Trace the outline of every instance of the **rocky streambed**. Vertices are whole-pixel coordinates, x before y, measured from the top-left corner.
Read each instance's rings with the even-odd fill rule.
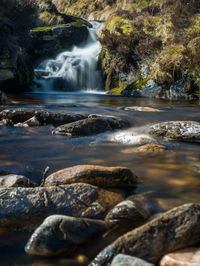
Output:
[[[170,265],[171,261],[186,261],[198,263],[199,227],[200,208],[199,201],[199,148],[200,134],[199,105],[168,105],[164,103],[145,104],[140,101],[130,105],[129,99],[111,96],[76,95],[76,101],[68,94],[64,104],[56,102],[60,94],[54,96],[52,103],[46,94],[46,104],[42,103],[42,95],[23,95],[23,105],[19,97],[10,98],[13,103],[1,105],[0,116],[1,148],[0,163],[0,248],[3,254],[2,265],[13,265],[13,260],[20,265],[97,265]],[[87,96],[87,105],[83,100]],[[12,254],[12,260],[8,254]]]

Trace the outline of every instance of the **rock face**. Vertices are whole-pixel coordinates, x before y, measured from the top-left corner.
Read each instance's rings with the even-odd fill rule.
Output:
[[[100,187],[128,187],[133,186],[138,183],[138,179],[131,171],[131,170],[125,167],[109,167],[90,165],[80,165],[72,167],[63,169],[48,176],[45,181],[45,186],[62,185],[76,183],[80,182],[89,184],[94,185]]]
[[[32,187],[33,185],[33,183],[32,185],[30,179],[26,178],[25,176],[15,175],[6,175],[4,176],[0,176],[0,188],[3,187]]]
[[[54,126],[58,126],[63,124],[68,123],[86,118],[86,116],[81,114],[72,114],[60,113],[52,112],[41,110],[36,110],[23,108],[19,108],[17,109],[7,109],[0,112],[0,119],[5,119],[9,121],[13,124],[17,124],[20,123],[21,127],[23,124],[32,127],[30,126],[34,126],[45,125],[50,124]]]
[[[32,80],[33,76],[33,68],[32,63],[25,50],[19,43],[16,36],[14,27],[11,24],[0,18],[1,37],[0,38],[0,87],[4,89],[4,90],[17,88],[15,87],[19,86],[24,87],[29,85]]]
[[[107,212],[116,204],[125,199],[121,193],[104,190],[87,184],[78,183],[72,185],[56,187],[42,188],[44,187],[30,188],[4,188],[0,189],[0,227],[20,227],[33,225],[50,215],[55,214],[62,214],[77,217],[81,217],[104,218]]]
[[[153,264],[151,264],[145,261],[138,258],[126,255],[120,254],[116,256],[113,260],[111,266],[153,266]]]
[[[93,266],[98,265],[98,266],[102,265],[109,266],[114,256],[120,253],[138,257],[152,263],[158,263],[161,257],[169,252],[186,247],[193,245],[199,242],[200,224],[200,205],[196,204],[185,204],[185,205],[175,208],[159,216],[155,219],[148,223],[124,235],[117,239],[114,243],[107,247],[101,252],[99,254],[90,265]]]
[[[160,263],[160,266],[169,266],[167,265],[174,266],[199,266],[200,264],[200,249],[198,248],[189,248],[187,249],[179,250],[175,252],[165,255],[162,259]]]
[[[26,252],[31,255],[44,256],[49,256],[56,255],[62,253],[66,253],[70,254],[73,248],[76,248],[77,246],[86,242],[93,236],[95,236],[99,233],[106,231],[109,227],[107,223],[99,220],[89,219],[83,219],[65,216],[59,215],[54,215],[45,219],[43,223],[38,227],[32,235],[25,248]]]
[[[171,121],[169,122],[159,123],[151,126],[149,132],[150,134],[155,135],[159,137],[163,137],[181,141],[200,141],[200,123],[192,121]]]
[[[72,123],[60,126],[54,130],[53,131],[54,134],[57,134],[75,137],[76,136],[88,136],[96,134],[99,134],[108,131],[125,128],[130,126],[129,122],[121,120],[121,119],[105,117],[92,117]]]

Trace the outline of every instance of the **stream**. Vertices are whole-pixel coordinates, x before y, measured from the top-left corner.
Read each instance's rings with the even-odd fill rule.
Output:
[[[155,198],[164,210],[189,202],[200,203],[200,181],[199,177],[200,169],[200,154],[199,143],[171,142],[163,143],[159,140],[154,140],[146,133],[148,126],[154,123],[168,121],[189,120],[193,121],[199,119],[200,107],[199,102],[178,101],[174,102],[156,99],[132,98],[108,95],[103,90],[102,79],[97,67],[97,58],[101,48],[96,36],[99,25],[94,23],[89,35],[88,43],[80,47],[75,47],[70,51],[63,52],[54,59],[50,59],[43,62],[36,69],[40,77],[35,80],[33,92],[14,95],[8,95],[12,102],[4,106],[0,106],[0,111],[7,108],[19,108],[23,107],[49,110],[58,112],[90,114],[98,114],[111,115],[123,118],[131,122],[133,128],[119,132],[111,132],[89,137],[66,138],[66,136],[52,135],[50,126],[35,128],[9,127],[9,126],[0,127],[0,170],[27,176],[34,182],[40,184],[46,166],[50,167],[50,174],[60,169],[81,164],[92,164],[108,166],[127,166],[138,176],[142,179],[142,183],[133,192],[140,193],[153,190]],[[87,265],[81,257],[52,259],[33,258],[25,254],[23,247],[29,233],[9,232],[0,228],[0,235],[1,265],[83,265]],[[131,150],[140,145],[153,142],[166,145],[168,149],[162,153],[135,153]],[[125,111],[119,108],[126,106],[154,107],[159,108],[162,112]],[[86,249],[79,254],[83,254],[91,260],[94,254]]]

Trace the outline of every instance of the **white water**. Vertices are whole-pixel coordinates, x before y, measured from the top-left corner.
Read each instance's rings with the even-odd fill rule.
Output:
[[[56,90],[59,91],[98,91],[103,89],[102,79],[100,71],[98,69],[98,56],[100,52],[101,48],[101,44],[98,40],[98,34],[101,27],[101,23],[95,22],[91,22],[93,27],[88,29],[89,33],[88,40],[81,46],[74,46],[71,51],[66,51],[61,53],[54,59],[49,59],[44,61],[39,65],[35,71],[36,73],[40,73],[40,78],[35,78],[35,91],[44,92],[48,92]]]

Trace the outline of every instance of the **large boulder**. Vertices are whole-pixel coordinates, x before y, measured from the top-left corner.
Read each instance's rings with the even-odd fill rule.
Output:
[[[26,252],[31,255],[44,256],[49,256],[56,255],[62,253],[66,253],[70,254],[71,251],[79,245],[84,243],[88,241],[91,237],[98,236],[96,235],[105,231],[109,228],[109,224],[104,221],[92,219],[75,218],[73,217],[58,215],[54,215],[45,219],[43,223],[38,227],[32,235],[25,248]]]
[[[131,170],[125,167],[110,167],[91,165],[77,165],[77,166],[66,168],[58,171],[52,174],[45,179],[45,186],[62,185],[76,183],[80,182],[89,184],[94,185],[100,187],[128,187],[135,186],[138,182],[137,176],[133,174]]]
[[[86,119],[76,122],[60,126],[60,127],[56,128],[53,132],[55,134],[70,136],[74,137],[77,136],[88,136],[102,133],[108,131],[113,131],[111,130],[126,128],[130,126],[129,122],[116,117],[112,117],[104,116],[106,117],[97,116],[93,116]]]
[[[200,228],[200,204],[186,204],[179,207],[173,209],[159,216],[153,220],[142,226],[134,230],[133,230],[117,239],[117,240],[107,247],[101,252],[97,256],[89,266],[98,266],[102,265],[107,266],[111,265],[112,260],[117,254],[121,253],[129,255],[138,257],[152,263],[158,263],[161,257],[166,254],[170,252],[196,244],[199,242]]]
[[[87,184],[78,183],[72,185],[44,188],[45,187],[29,188],[4,188],[0,189],[0,227],[18,227],[20,228],[28,226],[33,226],[41,222],[41,220],[52,214],[60,214],[78,217],[104,218],[107,212],[116,204],[125,199],[121,192],[104,190]]]
[[[200,124],[199,122],[189,121],[169,121],[171,122],[166,122],[155,124],[150,127],[149,133],[156,136],[161,137],[182,141],[200,141]]]

